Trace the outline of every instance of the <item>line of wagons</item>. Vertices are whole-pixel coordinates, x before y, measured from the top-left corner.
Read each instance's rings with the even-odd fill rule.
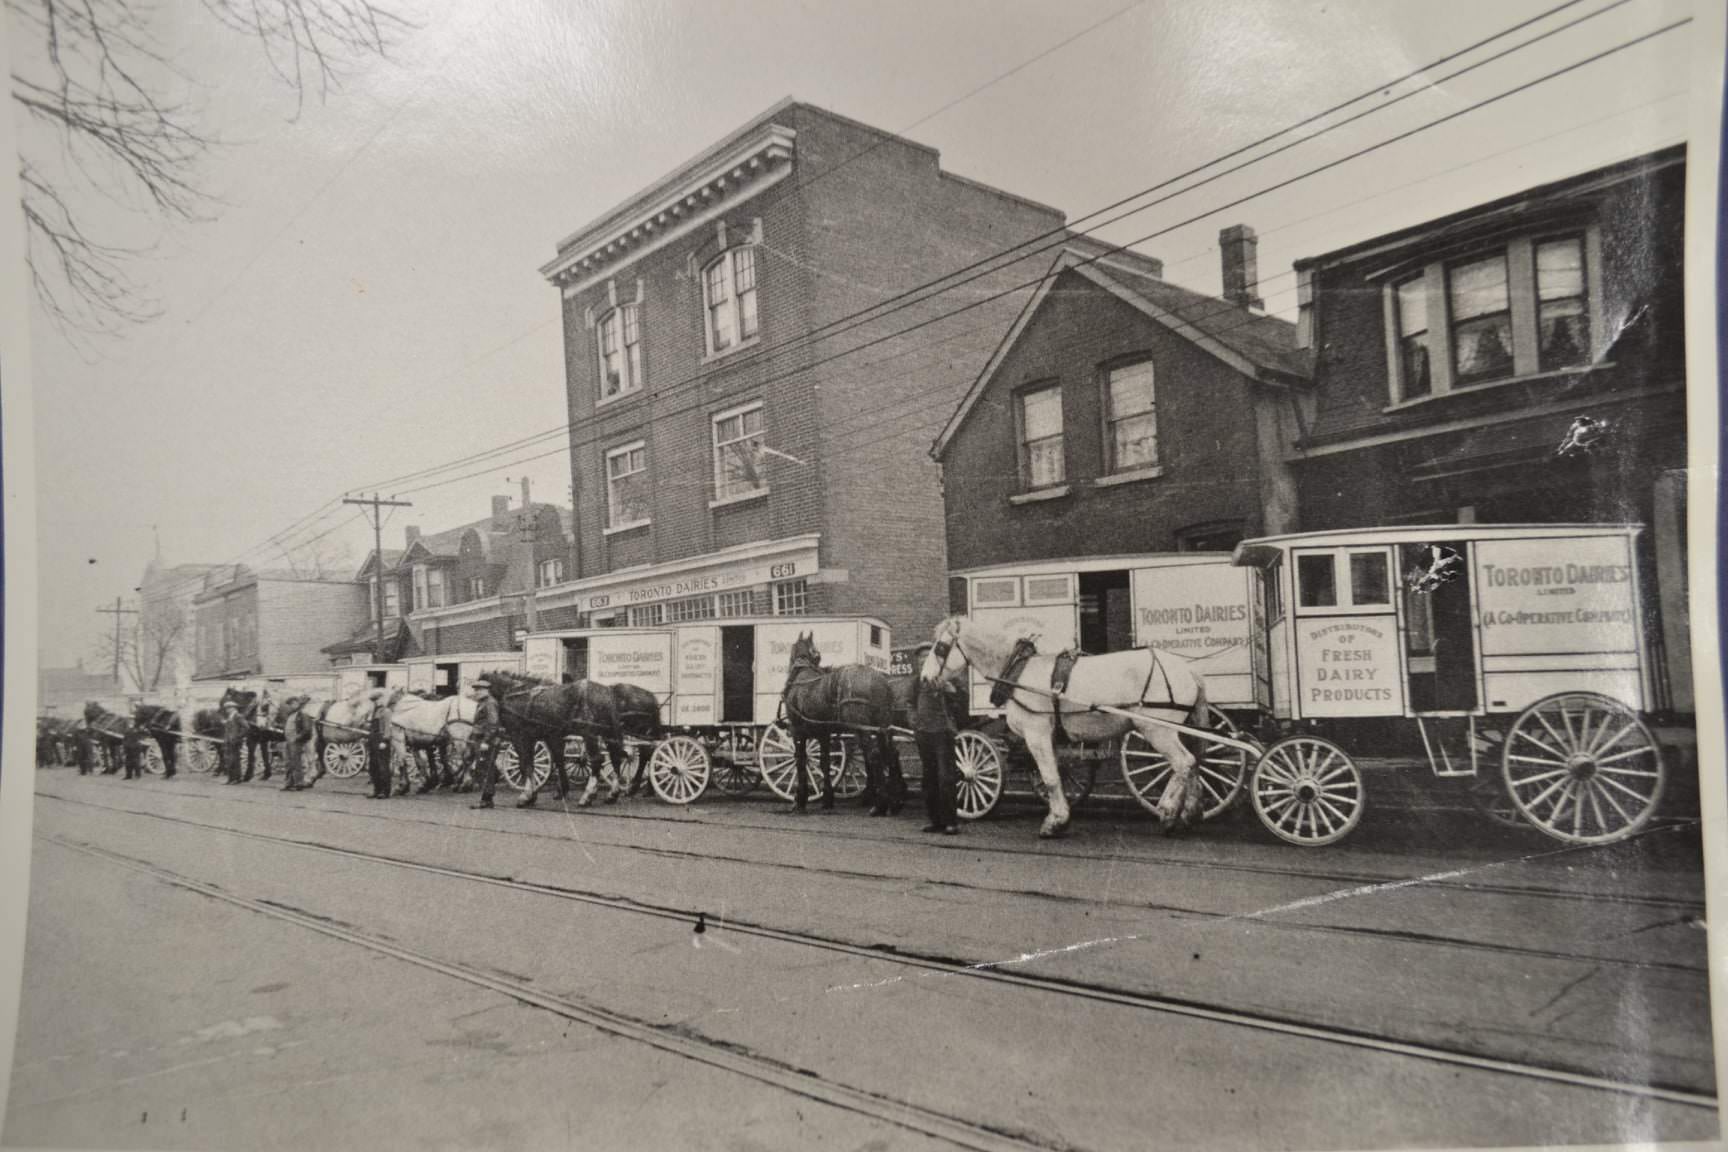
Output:
[[[1386,745],[1393,721],[1409,721],[1435,775],[1474,782],[1472,794],[1490,815],[1570,843],[1610,843],[1644,829],[1659,808],[1669,773],[1649,721],[1664,693],[1652,654],[1635,525],[1443,525],[1297,534],[1244,541],[1233,552],[1097,558],[985,568],[961,573],[969,615],[1036,639],[1040,651],[1148,646],[1192,660],[1206,683],[1208,737],[1193,737],[1206,819],[1245,802],[1272,835],[1301,847],[1336,843],[1358,826],[1367,802],[1361,768],[1343,743]],[[893,648],[887,624],[869,617],[766,617],[533,633],[518,652],[429,657],[271,681],[272,690],[342,696],[359,687],[400,687],[432,697],[464,692],[483,671],[518,671],[555,683],[566,676],[649,688],[661,703],[661,737],[627,740],[626,777],[640,769],[662,801],[688,805],[709,790],[740,796],[761,785],[786,800],[794,798],[794,749],[779,705],[793,641],[809,630],[827,666],[862,663],[887,671],[909,690],[920,648]],[[971,671],[969,721],[957,737],[960,816],[975,821],[996,809],[1014,776],[1040,788],[1028,756],[1007,734],[985,670]],[[1105,763],[1116,765],[1127,792],[1153,812],[1170,780],[1170,764],[1136,732],[1105,745],[1068,744],[1060,750],[1063,788],[1072,805],[1086,799]],[[545,784],[553,757],[542,742],[525,766],[508,745],[500,754],[501,773],[518,789]],[[836,796],[856,796],[865,788],[862,758],[848,739],[834,744]],[[363,748],[336,735],[325,749],[327,771],[340,778],[364,770]],[[580,734],[570,735],[564,752],[578,784],[587,773]],[[896,729],[901,758],[915,757],[909,731]],[[194,764],[212,753],[195,745]]]

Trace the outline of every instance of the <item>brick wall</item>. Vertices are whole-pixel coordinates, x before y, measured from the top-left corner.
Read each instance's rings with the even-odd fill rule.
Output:
[[[320,649],[345,639],[370,618],[367,585],[347,582],[264,580],[258,584],[260,659],[263,674],[288,674],[318,671],[328,667],[329,659]]]
[[[1262,526],[1259,470],[1251,385],[1235,370],[1075,273],[1062,273],[949,446],[944,465],[949,565],[956,570],[1001,563],[1091,555],[1176,551],[1179,530],[1211,522],[1239,520],[1250,535]],[[1091,483],[1104,474],[1103,366],[1144,357],[1153,361],[1161,477],[1100,488]],[[1065,470],[1069,496],[1016,506],[1008,499],[1024,490],[1019,471],[1015,403],[1019,388],[1056,381],[1062,385]]]

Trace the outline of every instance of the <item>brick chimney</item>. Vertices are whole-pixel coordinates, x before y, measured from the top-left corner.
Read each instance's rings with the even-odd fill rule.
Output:
[[[491,498],[492,518],[496,520],[505,517],[508,512],[510,499],[508,495],[496,495]]]
[[[1237,224],[1222,229],[1218,235],[1221,254],[1223,298],[1231,303],[1244,308],[1263,309],[1263,302],[1257,293],[1257,235],[1248,225]]]
[[[418,541],[421,535],[421,527],[414,525],[409,525],[404,528],[404,532],[405,548],[412,548],[414,544]]]

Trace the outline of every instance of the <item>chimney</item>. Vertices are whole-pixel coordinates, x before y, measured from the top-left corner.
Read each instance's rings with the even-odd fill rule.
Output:
[[[1257,235],[1250,226],[1238,224],[1222,229],[1219,234],[1219,244],[1221,253],[1223,298],[1231,303],[1244,308],[1263,309],[1263,302],[1257,294]]]
[[[524,476],[521,480],[520,484],[521,490],[521,506],[523,510],[527,510],[531,508],[530,490],[530,481],[528,477]]]
[[[507,515],[510,498],[506,495],[502,496],[494,495],[492,499],[492,516],[495,521]]]
[[[412,548],[414,544],[418,541],[421,535],[421,531],[420,526],[410,525],[404,528],[405,548]]]

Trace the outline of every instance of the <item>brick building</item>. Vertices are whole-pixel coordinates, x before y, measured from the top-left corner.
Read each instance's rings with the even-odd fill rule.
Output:
[[[943,611],[942,509],[936,469],[926,453],[930,431],[969,384],[1024,300],[1025,290],[938,322],[938,314],[1036,279],[1051,256],[1012,263],[969,285],[828,339],[829,326],[900,292],[1063,226],[1060,212],[942,171],[935,150],[805,104],[785,101],[567,238],[542,271],[562,294],[576,515],[570,581],[541,599],[571,625],[650,625],[665,621],[769,613],[870,614],[909,634],[930,629]],[[858,355],[821,362],[884,335],[890,338]]]
[[[521,504],[512,510],[508,496],[493,496],[490,516],[439,533],[425,534],[415,525],[405,528],[403,549],[386,549],[383,555],[385,659],[389,663],[409,656],[508,650],[516,630],[538,626],[528,620],[540,590],[565,581],[570,561],[570,509],[532,501],[524,480]],[[350,636],[324,650],[338,665],[374,662],[377,634],[376,607],[369,607],[365,621]],[[369,605],[376,605],[377,558],[369,554],[355,577],[369,589]]]
[[[1133,554],[1228,550],[1246,536],[1294,529],[1297,497],[1285,455],[1296,434],[1295,403],[1307,391],[1307,357],[1296,348],[1294,325],[1257,311],[1253,232],[1236,226],[1220,236],[1228,300],[1207,296],[1164,281],[1156,261],[1082,244],[1065,250],[950,418],[931,452],[942,463],[949,565],[955,576],[1001,565]],[[1092,651],[1129,646],[1130,573],[1125,563],[1118,572],[1090,566],[1081,581],[1081,632]],[[954,609],[965,610],[963,580],[956,580]]]
[[[347,577],[322,577],[283,571],[255,570],[243,565],[224,565],[207,573],[203,590],[192,600],[195,619],[195,680],[291,675],[315,671],[330,665],[322,647],[350,633],[367,617],[365,585]]]
[[[1685,151],[1682,145],[1578,175],[1297,263],[1302,304],[1299,328],[1315,354],[1315,413],[1294,454],[1304,529],[1456,522],[1642,523],[1649,526],[1644,561],[1661,610],[1662,657],[1676,708],[1691,708],[1684,546],[1685,389],[1682,281]],[[1575,431],[1588,443],[1560,449]]]

